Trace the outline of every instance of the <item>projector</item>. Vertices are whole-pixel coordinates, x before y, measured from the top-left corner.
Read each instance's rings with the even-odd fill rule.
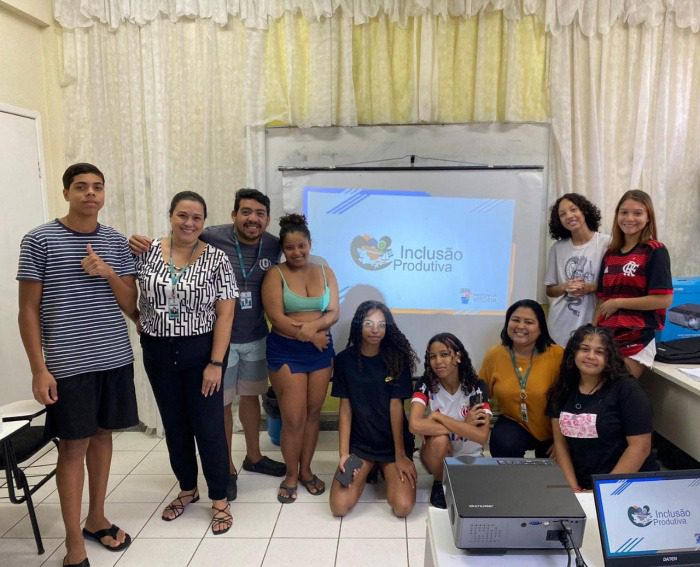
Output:
[[[586,519],[585,514],[559,467],[550,459],[507,459],[476,457],[447,457],[444,463],[444,483],[448,513],[456,547],[468,550],[473,553],[502,554],[509,550],[534,549],[564,549],[561,540],[566,525],[571,529],[574,545],[581,547]]]
[[[693,330],[700,330],[700,305],[691,303],[687,303],[669,309],[668,314],[668,321],[676,325]]]

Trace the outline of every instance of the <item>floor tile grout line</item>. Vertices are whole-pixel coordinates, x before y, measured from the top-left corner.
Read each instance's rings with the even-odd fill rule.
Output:
[[[162,451],[156,451],[158,443],[143,451],[143,455],[127,472],[120,474],[121,478],[109,492],[108,496],[113,494],[118,487],[122,486],[122,483],[137,476],[145,476],[170,473],[138,473],[134,472],[149,456]],[[280,505],[269,537],[254,537],[234,538],[242,541],[249,540],[265,540],[265,550],[262,557],[261,566],[269,556],[273,539],[288,541],[292,541],[300,538],[294,537],[282,537],[273,535],[280,524],[282,510],[284,506]],[[166,502],[170,493],[177,484],[174,479],[172,486],[149,517],[138,531],[135,538],[148,539],[142,536],[147,525],[151,522],[155,515]],[[335,540],[335,552],[333,565],[337,565],[342,559],[340,555],[340,542],[343,524],[343,519],[338,527],[338,535],[328,538],[312,538],[310,539]],[[425,539],[420,537],[409,537],[407,522],[404,518],[404,535],[398,539],[403,539],[406,546],[406,556],[407,564],[411,567],[410,560],[409,540],[412,539],[420,541]],[[197,553],[205,543],[209,532],[205,532],[198,540],[197,544],[188,560],[180,556],[181,560],[185,559],[187,566],[192,564]],[[343,539],[365,539],[382,540],[388,538],[358,537],[351,537]],[[386,502],[385,499],[373,499],[363,503],[368,504]],[[153,539],[178,541],[179,537],[159,537]],[[119,504],[153,504],[154,502],[124,502]],[[241,503],[249,504],[260,503],[257,499]],[[115,563],[122,563],[121,559],[126,554],[122,553]],[[49,556],[56,552],[57,548],[48,553]],[[42,501],[43,501],[55,491],[51,491]],[[263,502],[270,505],[274,502]]]
[[[279,522],[280,518],[284,506],[281,502],[277,515],[276,519],[266,545],[264,554],[260,562],[260,567],[262,567],[268,554],[272,540],[274,536],[274,533]]]

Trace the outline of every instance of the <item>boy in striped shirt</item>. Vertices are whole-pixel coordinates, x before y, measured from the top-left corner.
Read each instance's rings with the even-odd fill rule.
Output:
[[[122,311],[131,317],[136,309],[135,269],[126,239],[116,231],[98,222],[98,214],[104,203],[104,175],[93,164],[79,163],[69,167],[63,175],[63,195],[69,206],[68,215],[33,229],[22,239],[17,279],[19,283],[19,328],[32,371],[32,388],[35,399],[47,406],[46,433],[60,439],[56,479],[66,533],[65,565],[89,566],[84,539],[92,539],[111,551],[123,551],[131,542],[130,536],[106,519],[104,505],[112,451],[111,430],[129,427],[138,423],[133,375],[133,356]],[[85,463],[88,471],[90,502],[84,528],[81,533],[80,522]]]

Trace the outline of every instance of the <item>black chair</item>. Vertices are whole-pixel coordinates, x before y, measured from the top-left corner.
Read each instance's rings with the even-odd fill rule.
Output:
[[[2,406],[4,427],[14,427],[20,424],[14,422],[24,422],[17,430],[4,437],[0,443],[0,470],[4,469],[6,477],[6,486],[9,500],[16,505],[26,503],[38,552],[43,555],[44,549],[36,516],[32,495],[54,476],[56,471],[56,464],[35,464],[47,451],[41,451],[52,443],[58,448],[58,438],[46,438],[43,425],[33,425],[32,420],[44,413],[46,408],[33,401],[24,401]]]

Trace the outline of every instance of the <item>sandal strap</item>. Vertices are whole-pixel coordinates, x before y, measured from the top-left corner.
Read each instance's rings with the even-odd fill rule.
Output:
[[[307,480],[302,480],[300,477],[299,481],[310,493],[314,494],[321,494],[325,489],[325,483],[314,473],[311,478]]]
[[[212,505],[212,509],[215,511],[211,521],[212,526],[212,530],[219,531],[214,529],[216,528],[225,527],[230,528],[233,523],[233,517],[230,511],[230,506],[228,503],[225,508],[222,509]]]
[[[194,501],[198,496],[198,489],[196,489],[190,493],[178,495],[173,501],[164,508],[163,513],[168,512],[174,512],[173,520],[183,514],[186,506]],[[182,498],[190,498],[189,502],[185,503]]]
[[[116,540],[118,533],[119,529],[116,525],[112,524],[109,529],[107,528],[93,532],[92,533],[93,536],[98,539],[101,539],[108,536]]]

